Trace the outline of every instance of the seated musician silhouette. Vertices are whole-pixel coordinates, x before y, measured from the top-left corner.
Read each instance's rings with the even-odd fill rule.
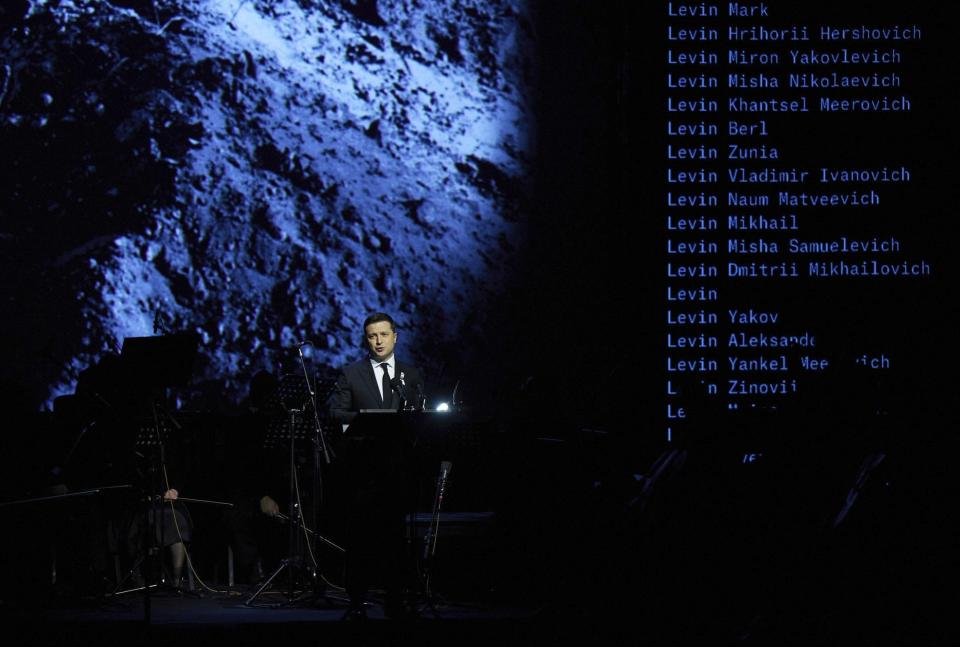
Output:
[[[232,503],[233,507],[225,512],[225,525],[236,561],[236,581],[241,584],[256,584],[276,568],[285,554],[286,544],[286,530],[281,522],[279,495],[288,490],[284,466],[286,453],[280,447],[275,452],[264,447],[266,430],[271,421],[283,420],[285,415],[277,395],[278,379],[267,371],[259,371],[251,380],[249,394],[242,406],[242,412],[226,438],[221,482],[225,485],[222,498]]]

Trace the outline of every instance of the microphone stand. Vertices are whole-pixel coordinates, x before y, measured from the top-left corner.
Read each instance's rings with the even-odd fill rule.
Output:
[[[323,493],[322,471],[320,459],[322,454],[323,465],[329,465],[334,452],[328,447],[319,418],[316,391],[310,380],[302,350],[302,346],[310,342],[304,342],[297,345],[298,357],[307,387],[313,416],[314,432],[314,466],[312,518],[312,526],[317,529],[317,510],[321,505]],[[338,546],[315,531],[309,531],[313,541],[313,555],[319,554],[318,539],[342,552],[346,551]],[[320,597],[321,591],[325,589],[322,576],[314,578],[314,598]]]
[[[298,549],[300,529],[302,522],[302,506],[297,504],[296,489],[297,472],[295,447],[296,431],[295,418],[303,410],[285,405],[289,416],[288,420],[289,448],[288,460],[289,480],[288,502],[290,525],[288,529],[288,553],[286,558],[282,559],[278,567],[260,585],[255,592],[246,599],[243,604],[249,607],[263,593],[284,570],[288,570],[289,581],[288,600],[292,600],[295,594],[296,576],[295,570],[307,571],[308,577],[312,579],[315,574],[304,561],[302,555]]]
[[[453,464],[449,461],[442,461],[436,487],[431,522],[425,533],[423,558],[425,567],[424,589],[425,607],[430,609],[435,617],[439,616],[436,607],[435,593],[431,589],[431,578],[433,571],[437,540],[439,530],[440,512],[448,478]]]
[[[321,432],[321,427],[317,411],[316,392],[311,384],[305,363],[304,356],[302,352],[302,343],[297,348],[299,359],[304,375],[312,407],[316,435],[315,446],[322,450],[325,465],[329,464],[333,451],[328,449],[324,436]]]
[[[289,471],[288,514],[285,519],[290,525],[288,531],[288,555],[271,574],[243,604],[249,606],[268,588],[281,572],[288,569],[289,580],[288,601],[294,603],[295,587],[295,570],[305,573],[313,586],[315,598],[320,584],[319,571],[307,563],[300,547],[300,530],[307,531],[313,538],[314,556],[317,552],[317,539],[321,539],[328,545],[343,552],[342,548],[306,528],[303,510],[298,497],[295,440],[297,436],[296,414],[305,414],[307,407],[312,405],[315,437],[314,442],[314,509],[318,503],[320,494],[320,468],[321,452],[324,461],[329,462],[332,451],[328,449],[320,426],[316,403],[316,394],[307,372],[302,351],[303,341],[297,348],[304,375],[304,385],[291,384],[285,380],[281,381],[281,400],[288,414],[289,454]],[[293,406],[293,400],[300,404],[300,408]],[[306,395],[302,390],[302,386],[306,386]],[[314,526],[317,519],[314,514]],[[292,374],[285,377],[296,377]]]

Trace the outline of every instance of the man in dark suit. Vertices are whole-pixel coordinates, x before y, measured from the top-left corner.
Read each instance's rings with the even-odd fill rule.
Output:
[[[386,313],[375,313],[364,321],[364,335],[361,345],[369,353],[368,357],[344,367],[331,398],[331,417],[342,424],[348,425],[361,409],[398,409],[405,404],[412,404],[422,395],[424,386],[419,372],[415,367],[396,361],[394,351],[398,336],[395,322]],[[388,392],[384,398],[385,387]]]
[[[410,614],[403,602],[404,551],[403,546],[403,516],[408,479],[405,457],[406,439],[398,422],[395,438],[351,438],[348,432],[344,455],[347,469],[348,504],[346,518],[346,587],[351,603],[344,619],[356,620],[366,617],[365,604],[371,581],[380,576],[386,592],[385,613],[388,617],[403,617]],[[364,321],[362,346],[369,356],[343,368],[330,401],[330,417],[344,425],[350,425],[362,409],[395,410],[421,403],[424,391],[423,379],[416,367],[396,361],[394,352],[398,336],[396,323],[386,313],[374,313]]]

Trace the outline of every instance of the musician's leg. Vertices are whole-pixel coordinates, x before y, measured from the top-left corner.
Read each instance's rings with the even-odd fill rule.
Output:
[[[175,588],[181,588],[184,568],[186,560],[186,550],[185,545],[181,542],[176,542],[169,546],[170,552],[171,566],[173,582],[172,583]]]

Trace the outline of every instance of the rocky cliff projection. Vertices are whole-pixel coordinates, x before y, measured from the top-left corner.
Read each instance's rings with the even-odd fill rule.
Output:
[[[357,357],[356,333],[366,313],[383,308],[405,324],[403,346],[437,375],[459,336],[482,336],[490,302],[509,289],[523,260],[526,189],[534,137],[529,96],[533,32],[522,0],[37,0],[7,4],[0,33],[0,177],[0,243],[2,247],[4,375],[24,383],[38,407],[73,389],[79,373],[132,336],[194,330],[203,338],[195,398],[239,400],[254,372],[282,368],[297,341],[313,342],[312,361],[333,367]]]

